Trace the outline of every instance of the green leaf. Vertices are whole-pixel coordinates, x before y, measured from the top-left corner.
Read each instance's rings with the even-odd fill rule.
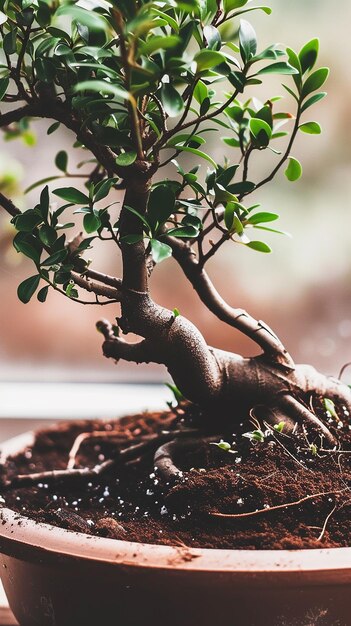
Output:
[[[155,186],[150,195],[147,212],[150,224],[154,227],[158,224],[162,224],[166,222],[175,209],[175,194],[171,187],[166,184]]]
[[[39,302],[43,303],[46,301],[48,293],[49,287],[50,286],[46,286],[39,290],[39,291],[37,295],[37,298]]]
[[[312,122],[306,122],[302,124],[299,126],[299,130],[305,133],[310,134],[317,135],[321,134],[322,130],[320,124],[314,121],[310,121]]]
[[[289,159],[289,163],[287,168],[285,171],[285,175],[289,181],[293,182],[297,180],[301,177],[302,173],[302,167],[300,163],[296,158],[290,157]]]
[[[241,20],[240,23],[239,35],[240,49],[241,55],[245,64],[252,59],[256,55],[257,49],[257,40],[255,31],[251,24],[245,20]]]
[[[55,16],[67,16],[76,21],[78,24],[83,25],[89,28],[89,30],[106,30],[108,24],[104,17],[96,12],[90,9],[81,8],[81,7],[70,4],[65,4],[57,9]]]
[[[141,56],[147,56],[153,54],[156,50],[168,49],[176,47],[181,41],[179,37],[174,35],[166,36],[156,36],[152,35],[144,44],[140,46],[138,53],[137,58]]]
[[[260,212],[250,216],[247,220],[247,222],[253,225],[258,224],[265,222],[271,222],[277,220],[280,216],[277,214],[265,212]]]
[[[206,25],[203,30],[203,32],[205,39],[206,40],[208,49],[215,50],[220,50],[222,44],[221,37],[221,36],[217,28],[211,25]]]
[[[55,159],[55,163],[56,167],[65,173],[67,172],[68,159],[68,155],[66,151],[63,150],[58,152]]]
[[[301,108],[301,113],[302,113],[310,107],[314,105],[316,103],[324,98],[327,94],[326,92],[321,92],[312,96],[307,100],[306,101]]]
[[[229,13],[231,11],[241,7],[247,4],[249,0],[223,0],[223,6],[225,14]]]
[[[47,131],[47,135],[49,135],[53,133],[59,128],[60,124],[60,122],[56,122],[51,125],[50,126]]]
[[[45,178],[35,182],[25,189],[24,193],[26,194],[37,187],[57,179],[61,178],[61,176],[52,176]]]
[[[186,146],[177,145],[176,148],[178,150],[188,152],[193,154],[208,161],[209,162],[217,169],[217,164],[210,156],[203,152],[197,149]]]
[[[65,249],[61,249],[56,252],[45,259],[41,264],[41,266],[48,267],[55,265],[61,262],[66,258],[67,254],[67,250]]]
[[[41,252],[42,248],[37,240],[32,235],[28,235],[24,233],[18,233],[14,239],[13,244],[16,250],[29,258],[33,260],[36,265],[39,265]]]
[[[137,155],[136,151],[131,151],[127,152],[124,152],[117,156],[116,160],[116,164],[123,167],[128,167],[133,164],[136,160],[137,159]]]
[[[14,221],[15,226],[18,231],[30,233],[42,222],[42,217],[32,209],[30,209],[17,216]]]
[[[9,77],[5,77],[1,79],[0,80],[0,101],[3,99],[7,91],[9,84]]]
[[[256,73],[255,76],[269,74],[273,73],[274,74],[289,75],[298,74],[298,70],[288,63],[286,62],[277,62],[263,68]]]
[[[108,95],[112,95],[118,98],[129,100],[133,99],[132,98],[131,94],[122,87],[118,85],[110,83],[106,81],[100,80],[88,80],[82,82],[75,86],[74,92],[86,91],[90,91],[101,92]]]
[[[206,85],[203,81],[199,80],[196,85],[194,91],[194,97],[197,102],[201,105],[208,97],[208,89]]]
[[[63,188],[54,190],[53,193],[62,199],[68,202],[81,205],[84,204],[89,204],[90,201],[88,196],[75,188],[71,187],[66,187],[68,188]]]
[[[164,83],[160,90],[160,99],[166,113],[169,117],[176,117],[183,111],[184,107],[184,103],[183,99],[176,89],[169,83]]]
[[[336,421],[340,421],[340,420],[336,412],[335,405],[335,404],[331,399],[327,398],[323,398],[323,403],[325,410],[329,412],[330,416],[333,417]]]
[[[249,123],[250,131],[255,139],[256,146],[258,144],[262,148],[267,147],[272,136],[272,128],[265,120],[256,118],[251,118]]]
[[[264,253],[271,253],[272,251],[270,247],[265,243],[260,241],[252,241],[244,245],[250,248],[257,251]]]
[[[170,246],[155,239],[151,239],[151,248],[153,261],[156,263],[159,263],[168,258],[172,256],[172,250]]]
[[[325,67],[319,69],[314,72],[309,76],[304,84],[302,91],[302,98],[304,98],[312,92],[317,90],[324,84],[328,77],[329,73],[329,69]]]
[[[39,235],[40,239],[44,245],[49,246],[53,245],[57,238],[57,234],[56,229],[46,224],[45,224],[40,228],[39,233]]]
[[[313,68],[317,60],[319,49],[319,40],[320,39],[316,38],[304,45],[299,54],[299,58],[301,65],[302,73],[309,71]]]
[[[194,56],[194,60],[197,64],[197,72],[201,72],[205,70],[211,69],[222,63],[226,61],[226,57],[218,51],[206,49],[202,49]]]
[[[41,278],[42,277],[38,274],[27,279],[20,284],[17,290],[17,294],[19,299],[24,303],[28,303],[34,294],[38,287]]]
[[[194,238],[198,236],[199,234],[199,229],[191,225],[184,225],[186,226],[181,226],[171,229],[167,231],[167,234],[174,237],[183,238]]]
[[[258,5],[253,7],[242,10],[235,14],[236,15],[242,15],[247,13],[250,12],[258,10],[262,11],[268,15],[269,15],[272,13],[272,9],[270,7],[263,5]]]
[[[100,228],[101,224],[101,220],[93,213],[88,213],[84,215],[83,223],[85,231],[89,234],[95,232]]]

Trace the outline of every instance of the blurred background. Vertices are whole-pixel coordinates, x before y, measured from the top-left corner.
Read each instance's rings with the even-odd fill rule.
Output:
[[[273,12],[271,17],[259,12],[250,14],[250,20],[257,30],[260,48],[279,41],[299,50],[303,44],[317,35],[321,41],[320,65],[330,65],[331,75],[326,86],[329,96],[312,109],[312,116],[322,124],[324,133],[320,137],[300,134],[293,153],[303,164],[304,176],[297,184],[288,183],[282,171],[273,182],[251,199],[261,203],[262,209],[281,213],[279,227],[291,233],[292,238],[266,234],[264,238],[274,249],[270,256],[228,243],[208,265],[208,271],[225,299],[234,306],[244,308],[273,327],[297,362],[310,362],[328,374],[337,375],[342,365],[351,359],[351,128],[350,121],[351,77],[349,68],[351,8],[350,0],[341,0],[331,6],[330,0],[268,0]],[[12,232],[7,216],[0,210],[0,381],[90,381],[101,382],[124,381],[162,381],[166,379],[165,369],[154,366],[115,365],[101,356],[101,337],[95,330],[95,322],[103,315],[113,319],[119,312],[112,307],[83,307],[51,291],[45,306],[34,299],[27,305],[20,303],[16,294],[18,284],[33,273],[32,263],[16,254],[11,245]],[[71,136],[63,130],[47,137],[48,122],[37,122],[31,126],[37,138],[36,146],[29,146],[21,140],[5,142],[0,136],[0,182],[21,208],[32,208],[38,199],[40,189],[23,196],[23,190],[38,179],[58,173],[53,160],[58,150],[68,150],[73,165],[83,156],[70,148]],[[218,321],[202,305],[171,258],[158,266],[152,279],[152,296],[160,303],[170,308],[176,307],[199,327],[210,344],[247,355],[258,353],[256,347],[237,332]],[[108,245],[94,249],[95,268],[116,275],[121,274],[117,252]],[[273,95],[286,95],[282,103],[289,111],[293,105],[277,79],[269,79],[267,89],[256,88],[254,93],[262,100]],[[214,138],[212,155],[219,163],[225,154],[235,162],[236,153]],[[254,165],[256,175],[268,171],[273,158],[267,152],[259,155]],[[30,134],[26,142],[32,144],[34,139]],[[11,190],[11,178],[18,181]]]

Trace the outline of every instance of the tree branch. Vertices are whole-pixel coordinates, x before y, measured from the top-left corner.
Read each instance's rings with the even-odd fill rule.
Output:
[[[275,334],[264,322],[256,320],[252,317],[243,309],[236,309],[227,304],[215,288],[208,275],[201,267],[197,259],[195,254],[188,245],[178,239],[166,236],[164,239],[172,249],[173,255],[202,301],[212,313],[222,321],[237,329],[251,339],[262,348],[267,355],[271,355],[276,362],[289,369],[294,369],[294,362],[279,339]]]
[[[97,329],[106,337],[102,347],[104,356],[108,358],[112,358],[116,360],[122,359],[130,362],[141,363],[147,363],[152,362],[162,364],[164,361],[158,353],[157,347],[150,341],[146,339],[133,343],[128,343],[122,339],[114,335],[111,324],[106,320],[102,320],[97,323]]]
[[[2,206],[4,210],[8,212],[12,217],[16,217],[16,216],[21,214],[21,211],[15,206],[13,202],[0,192],[0,206]]]
[[[79,274],[75,272],[71,272],[72,278],[77,285],[85,290],[98,296],[102,296],[115,301],[120,301],[122,297],[122,294],[120,290],[110,286],[106,285],[102,285]]]

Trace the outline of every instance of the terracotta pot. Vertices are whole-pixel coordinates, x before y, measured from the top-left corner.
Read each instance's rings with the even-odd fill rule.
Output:
[[[142,544],[93,537],[34,522],[8,509],[0,509],[0,552],[1,577],[12,610],[22,626],[215,626],[221,624],[231,626],[351,626],[351,548],[292,551],[245,551],[209,549],[193,549]],[[3,444],[3,455],[13,454],[33,442],[33,434],[27,434]]]

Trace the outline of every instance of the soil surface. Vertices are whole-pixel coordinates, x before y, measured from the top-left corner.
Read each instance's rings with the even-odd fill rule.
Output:
[[[71,447],[80,433],[101,431],[104,439],[88,438],[84,440],[76,457],[76,467],[93,467],[111,458],[117,458],[117,464],[101,477],[51,483],[38,479],[33,486],[8,489],[0,488],[1,500],[9,507],[30,518],[84,533],[141,542],[193,547],[259,549],[292,549],[349,546],[351,541],[351,451],[351,429],[349,417],[343,407],[337,407],[338,418],[331,416],[316,399],[317,412],[339,436],[340,450],[324,450],[319,434],[309,435],[302,429],[290,434],[262,426],[263,438],[256,434],[253,439],[243,434],[257,430],[249,421],[243,422],[222,439],[231,444],[231,452],[207,442],[200,442],[175,460],[182,473],[182,478],[167,484],[154,469],[152,451],[129,463],[119,462],[116,450],[138,442],[142,436],[177,429],[184,423],[184,414],[164,413],[135,415],[118,421],[85,421],[66,423],[38,433],[34,446],[9,459],[2,469],[2,481],[9,480],[18,475],[66,468]],[[128,438],[122,444],[115,441],[122,436]],[[234,517],[218,517],[219,513]]]

